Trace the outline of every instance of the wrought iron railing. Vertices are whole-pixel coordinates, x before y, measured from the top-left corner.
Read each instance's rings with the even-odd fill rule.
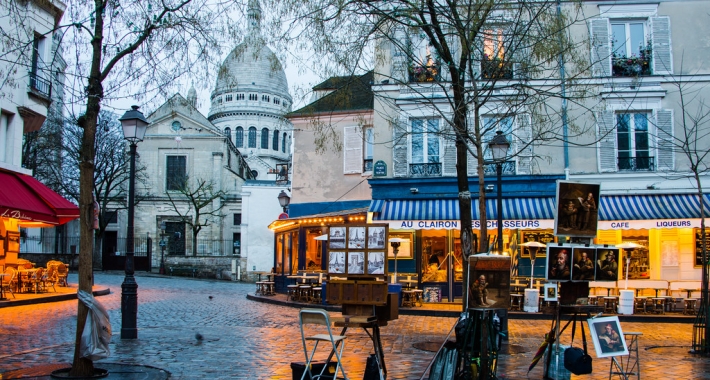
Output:
[[[36,73],[31,73],[29,77],[30,77],[30,81],[29,85],[31,90],[38,93],[40,95],[50,98],[51,96],[51,82],[38,76]]]
[[[655,171],[655,157],[651,156],[641,156],[639,157],[618,157],[618,169],[624,171]]]
[[[481,77],[484,79],[513,79],[513,64],[500,59],[488,59],[484,58],[481,62]]]
[[[429,65],[424,65],[414,66],[409,68],[409,82],[437,82],[441,80],[440,69],[440,65],[436,64]]]
[[[516,173],[516,161],[506,161],[502,163],[502,174],[510,175]],[[496,163],[491,163],[484,165],[484,175],[496,175]]]
[[[417,164],[409,164],[411,177],[425,177],[442,176],[442,163],[419,163]]]

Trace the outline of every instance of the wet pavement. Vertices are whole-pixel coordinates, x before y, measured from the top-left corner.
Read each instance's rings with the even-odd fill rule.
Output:
[[[96,288],[108,289],[111,293],[96,298],[109,311],[113,332],[110,357],[95,362],[95,366],[109,369],[111,379],[292,379],[291,363],[302,361],[304,357],[298,325],[298,308],[256,301],[247,297],[254,289],[254,284],[137,274],[139,307],[138,314],[138,340],[120,340],[120,286],[124,274],[99,272],[95,277]],[[68,366],[73,355],[77,300],[0,308],[0,379],[29,378],[47,379],[52,370]],[[621,322],[622,330],[643,332],[640,339],[641,373],[645,378],[710,379],[710,360],[689,354],[693,323],[686,318],[675,323],[657,322]],[[381,329],[382,341],[388,372],[388,379],[420,379],[438,348],[456,321],[456,317],[431,315],[402,315]],[[499,355],[498,377],[502,379],[542,379],[542,363],[527,375],[527,367],[550,325],[550,320],[526,318],[509,320],[510,338],[504,354]],[[363,331],[351,328],[347,334],[343,364],[350,379],[362,379],[368,354],[373,351],[371,341]],[[579,379],[609,379],[610,359],[596,357],[590,342],[590,354],[594,359],[594,372]],[[562,345],[569,342],[569,333],[561,338]],[[68,281],[76,283],[75,273]]]

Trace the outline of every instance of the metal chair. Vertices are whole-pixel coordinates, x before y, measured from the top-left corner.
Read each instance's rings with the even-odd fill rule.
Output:
[[[316,351],[320,342],[329,342],[331,346],[330,349],[334,354],[337,362],[333,378],[337,378],[339,368],[344,379],[348,379],[342,366],[342,355],[346,336],[342,335],[333,335],[330,319],[328,313],[323,309],[305,308],[300,310],[299,315],[299,321],[304,353],[306,359],[305,370],[300,380],[306,379],[306,373],[312,379],[319,379],[325,375],[325,372],[328,367],[327,362],[319,374],[315,375],[311,374],[311,364],[315,356]],[[308,325],[317,325],[327,328],[327,333],[323,333],[307,336],[303,328]],[[313,341],[314,344],[310,354],[307,345],[307,341]],[[340,343],[340,348],[337,347]]]
[[[17,271],[11,267],[6,267],[5,272],[6,276],[2,279],[2,283],[3,293],[8,291],[12,294],[13,298],[17,298],[16,297],[13,290],[17,285]]]

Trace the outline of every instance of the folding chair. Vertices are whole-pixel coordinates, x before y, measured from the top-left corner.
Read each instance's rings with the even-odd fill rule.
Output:
[[[340,369],[344,379],[348,379],[342,366],[342,354],[344,346],[344,340],[347,336],[337,335],[333,335],[330,319],[328,313],[323,309],[304,308],[299,311],[299,318],[300,328],[304,352],[306,359],[305,369],[301,378],[301,380],[305,379],[307,374],[313,379],[320,379],[325,373],[328,366],[327,362],[319,374],[314,376],[311,372],[311,367],[319,342],[330,342],[331,346],[331,350],[335,355],[337,362],[333,378],[337,378],[338,369]],[[318,325],[327,327],[327,334],[322,333],[305,337],[304,325]],[[315,342],[309,357],[309,354],[306,342],[308,339]],[[340,348],[338,350],[338,344],[340,344]]]

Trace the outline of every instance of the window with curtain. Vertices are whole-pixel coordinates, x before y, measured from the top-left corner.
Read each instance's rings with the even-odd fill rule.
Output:
[[[649,132],[649,115],[645,112],[640,112],[636,113],[617,113],[617,148],[618,170],[650,170],[654,168],[653,159],[650,155]]]

